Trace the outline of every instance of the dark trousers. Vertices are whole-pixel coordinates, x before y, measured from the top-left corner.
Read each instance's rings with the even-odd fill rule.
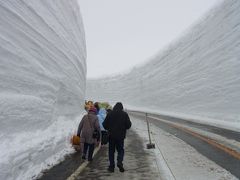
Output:
[[[86,156],[88,150],[88,160],[91,160],[93,155],[94,148],[94,144],[92,144],[84,143],[84,146],[83,155]]]
[[[108,137],[108,132],[106,131],[101,131],[101,144],[103,145],[107,144],[109,140]]]
[[[124,139],[119,139],[121,140],[117,139],[109,138],[109,157],[110,167],[115,167],[115,163],[114,159],[115,149],[116,149],[118,153],[117,156],[117,164],[119,165],[123,165],[124,152]]]

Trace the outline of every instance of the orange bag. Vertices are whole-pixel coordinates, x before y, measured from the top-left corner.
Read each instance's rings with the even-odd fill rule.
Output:
[[[81,151],[80,138],[79,136],[75,135],[74,134],[71,138],[71,143],[73,148],[77,151]]]
[[[76,135],[73,135],[72,140],[72,145],[80,145],[80,137]]]

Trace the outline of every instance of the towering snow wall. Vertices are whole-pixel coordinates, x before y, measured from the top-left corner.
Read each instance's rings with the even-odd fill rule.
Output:
[[[87,81],[87,97],[99,101],[108,101],[112,102],[121,101],[125,104],[138,109],[146,109],[168,115],[183,117],[200,121],[205,121],[205,123],[221,125],[227,128],[234,128],[240,130],[240,33],[240,1],[236,0],[227,0],[214,9],[197,24],[190,29],[187,33],[176,42],[172,43],[169,47],[159,53],[148,62],[140,66],[136,67],[129,72],[122,75],[94,80]]]
[[[81,113],[85,97],[86,77],[86,51],[84,30],[77,0],[0,0],[0,143],[0,179],[27,179],[39,173],[41,169],[45,167],[46,163],[51,163],[56,160],[69,150],[69,142],[67,138],[76,124],[74,117]]]

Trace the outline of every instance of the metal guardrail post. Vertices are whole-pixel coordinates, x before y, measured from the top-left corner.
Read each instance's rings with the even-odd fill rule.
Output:
[[[146,120],[147,124],[148,133],[149,139],[149,143],[147,145],[147,149],[155,149],[155,144],[153,144],[151,140],[150,129],[149,122],[147,117],[147,113],[145,113]]]

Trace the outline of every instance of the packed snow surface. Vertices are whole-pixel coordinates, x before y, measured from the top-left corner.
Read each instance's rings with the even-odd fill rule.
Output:
[[[128,108],[132,108],[146,110],[172,116],[182,117],[206,123],[240,131],[240,66],[240,1],[236,0],[226,0],[213,9],[197,23],[187,31],[181,38],[169,45],[166,49],[162,50],[149,61],[132,69],[131,71],[115,76],[97,79],[90,79],[87,83],[87,98],[99,101],[106,101],[113,102],[122,101]]]
[[[155,125],[150,123],[151,137],[154,144],[156,148],[148,151],[155,151],[155,160],[158,166],[162,180],[198,180],[236,180],[238,179],[225,169],[218,165],[214,162],[202,155],[192,147],[180,139],[171,134],[170,134],[159,127]],[[147,131],[146,121],[134,117],[130,117],[133,124],[132,129],[135,130],[147,145],[149,142],[148,129]]]
[[[71,151],[69,140],[70,135],[76,127],[79,120],[77,116],[82,113],[83,105],[85,96],[86,78],[86,60],[85,38],[83,26],[78,4],[76,0],[67,1],[65,0],[50,1],[46,0],[34,0],[30,1],[26,0],[0,0],[0,143],[0,179],[29,179],[51,164],[57,161],[65,154]]]

